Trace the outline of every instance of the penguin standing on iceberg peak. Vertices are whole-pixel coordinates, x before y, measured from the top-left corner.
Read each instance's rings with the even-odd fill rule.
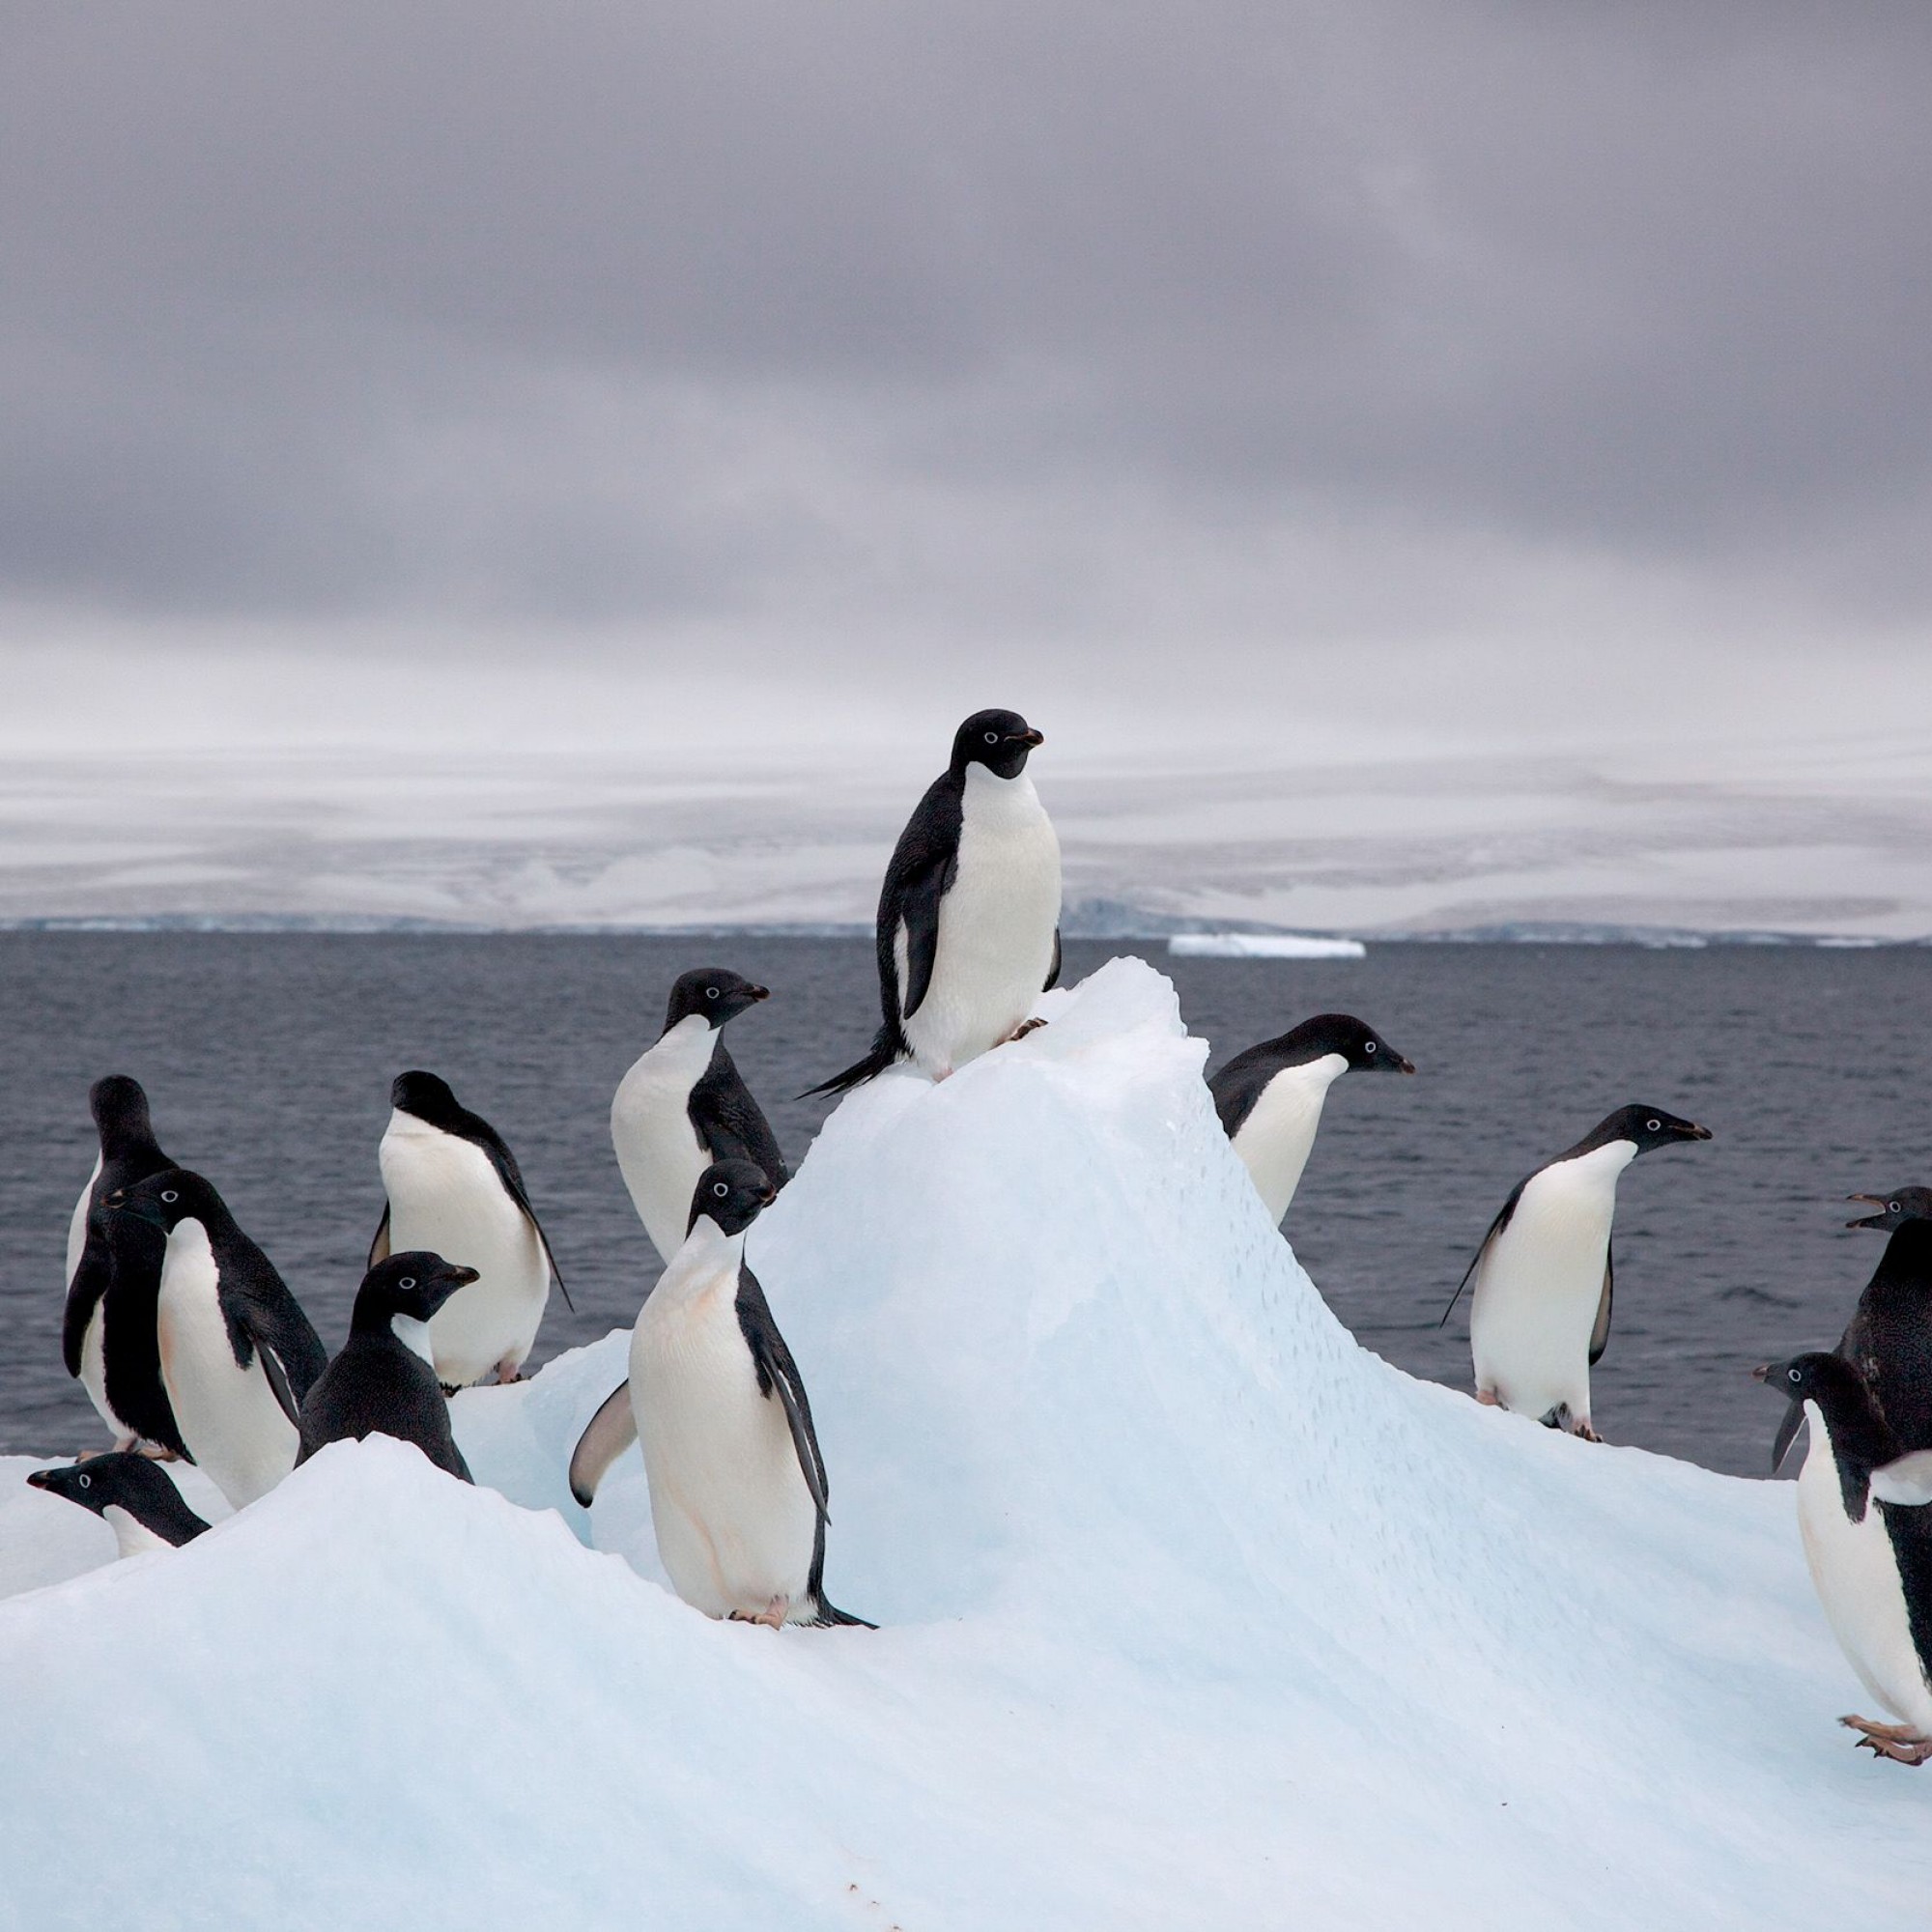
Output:
[[[80,1381],[123,1451],[146,1442],[166,1456],[182,1456],[184,1447],[161,1377],[156,1329],[156,1309],[165,1236],[156,1227],[104,1209],[109,1195],[175,1165],[154,1137],[146,1094],[135,1079],[111,1074],[94,1083],[88,1098],[100,1144],[96,1164],[71,1219],[67,1255],[68,1287],[63,1328],[63,1354],[69,1373]]]
[[[115,1533],[118,1556],[124,1558],[162,1548],[177,1548],[198,1536],[210,1526],[185,1500],[171,1478],[151,1459],[134,1453],[106,1452],[72,1464],[30,1471],[28,1485],[64,1498],[99,1516]]]
[[[145,1220],[167,1236],[157,1301],[157,1337],[163,1380],[186,1449],[238,1511],[272,1488],[292,1469],[298,1447],[298,1406],[325,1365],[326,1353],[308,1319],[261,1248],[245,1235],[210,1182],[188,1171],[173,1168],[115,1193],[106,1204],[112,1211]]]
[[[435,1073],[412,1069],[396,1076],[391,1089],[392,1114],[379,1148],[379,1160],[387,1201],[368,1257],[371,1268],[396,1251],[428,1250],[479,1271],[472,1290],[442,1308],[429,1325],[437,1374],[447,1391],[495,1378],[500,1383],[517,1379],[541,1325],[552,1275],[570,1301],[513,1153],[494,1126],[459,1104],[449,1085]]]
[[[1839,1720],[1875,1753],[1914,1766],[1932,1758],[1932,1450],[1902,1452],[1857,1367],[1837,1355],[1816,1351],[1753,1371],[1755,1378],[1801,1406],[1811,1429],[1810,1445],[1797,1484],[1799,1523],[1808,1568],[1833,1635],[1864,1686],[1900,1721],[1894,1725],[1849,1714]]]
[[[900,835],[884,880],[877,913],[876,943],[883,1023],[866,1057],[809,1092],[843,1094],[908,1058],[936,1081],[1026,1029],[1037,997],[1056,982],[1060,969],[1061,858],[1057,837],[1025,770],[1030,754],[1044,739],[1015,712],[987,709],[965,719],[955,734],[950,767],[924,793]]]
[[[614,1151],[635,1208],[667,1265],[683,1244],[695,1187],[707,1165],[731,1158],[749,1159],[763,1170],[775,1189],[783,1187],[790,1175],[775,1134],[725,1047],[722,1031],[730,1020],[770,996],[767,988],[721,967],[685,972],[673,984],[662,1034],[626,1072],[611,1102],[611,1130]]]
[[[1613,1296],[1612,1225],[1618,1178],[1634,1158],[1659,1147],[1712,1138],[1708,1129],[1657,1108],[1631,1104],[1608,1115],[1589,1135],[1518,1182],[1499,1210],[1442,1317],[1444,1322],[1473,1277],[1471,1338],[1478,1402],[1529,1415],[1591,1440],[1600,1440],[1591,1424],[1589,1371],[1607,1346]]]
[[[770,1625],[868,1625],[828,1603],[823,1584],[828,1486],[810,1410],[800,1374],[744,1255],[746,1232],[776,1192],[762,1170],[747,1160],[729,1160],[706,1168],[694,1194],[688,1237],[643,1305],[633,1331],[627,1383],[606,1401],[584,1432],[570,1462],[570,1485],[578,1503],[589,1508],[603,1474],[634,1437],[641,1444],[659,1554],[678,1596],[709,1616]]]
[[[1875,1207],[1879,1212],[1848,1222],[1847,1227],[1887,1233],[1891,1237],[1834,1350],[1859,1369],[1895,1438],[1905,1451],[1932,1448],[1932,1189],[1907,1185],[1884,1195],[1857,1194],[1849,1199]],[[1803,1401],[1794,1398],[1775,1438],[1772,1461],[1774,1474],[1781,1466],[1805,1414]]]
[[[1413,1064],[1388,1046],[1363,1021],[1347,1014],[1323,1013],[1233,1057],[1208,1082],[1222,1127],[1251,1175],[1272,1220],[1279,1225],[1290,1206],[1313,1145],[1329,1087],[1350,1070],[1415,1073]]]
[[[448,1405],[436,1372],[428,1325],[451,1295],[478,1279],[476,1269],[453,1264],[431,1251],[407,1251],[379,1263],[367,1272],[355,1299],[350,1335],[342,1350],[323,1370],[299,1406],[298,1465],[329,1442],[382,1434],[413,1444],[437,1466],[466,1482],[473,1480],[453,1435]]]

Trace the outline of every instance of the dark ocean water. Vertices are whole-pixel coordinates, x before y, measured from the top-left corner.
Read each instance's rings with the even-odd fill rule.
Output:
[[[1186,1019],[1221,1059],[1322,1009],[1357,1011],[1419,1065],[1416,1080],[1350,1076],[1337,1086],[1289,1222],[1299,1255],[1336,1311],[1367,1344],[1411,1373],[1467,1387],[1466,1315],[1434,1325],[1492,1215],[1514,1181],[1627,1098],[1658,1103],[1712,1126],[1714,1143],[1649,1155],[1627,1172],[1619,1193],[1617,1325],[1593,1379],[1596,1421],[1605,1435],[1741,1473],[1762,1473],[1778,1408],[1746,1373],[1765,1357],[1833,1343],[1881,1250],[1881,1237],[1844,1231],[1845,1194],[1931,1179],[1932,952],[1459,946],[1381,947],[1361,962],[1169,960],[1159,946],[1081,942],[1067,946],[1069,980],[1116,952],[1140,951],[1178,983]],[[90,1406],[60,1362],[62,1274],[67,1219],[94,1157],[86,1088],[103,1071],[129,1071],[148,1087],[163,1147],[210,1175],[336,1347],[382,1203],[376,1157],[392,1073],[414,1065],[439,1070],[515,1148],[578,1304],[575,1316],[554,1295],[535,1361],[630,1321],[657,1265],[625,1194],[608,1140],[609,1098],[627,1065],[658,1032],[669,980],[691,964],[727,964],[772,985],[775,998],[732,1026],[731,1048],[796,1165],[826,1109],[789,1097],[863,1050],[877,1008],[868,945],[840,940],[0,933],[6,1041],[0,1078],[0,1450],[70,1454],[101,1438]]]

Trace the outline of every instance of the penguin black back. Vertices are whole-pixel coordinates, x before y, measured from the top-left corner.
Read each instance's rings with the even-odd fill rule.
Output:
[[[414,1444],[437,1466],[468,1483],[472,1479],[452,1432],[447,1401],[438,1380],[429,1350],[427,1323],[452,1293],[479,1278],[475,1269],[452,1264],[432,1252],[417,1250],[391,1256],[370,1268],[357,1292],[348,1341],[316,1380],[300,1406],[298,1466],[328,1442],[381,1434]]]
[[[665,1032],[695,1015],[707,1019],[714,1030],[715,1043],[709,1065],[691,1089],[687,1110],[694,1129],[714,1163],[734,1159],[748,1159],[764,1171],[774,1189],[784,1187],[791,1176],[771,1124],[744,1081],[722,1037],[722,1029],[734,1017],[770,997],[769,989],[726,969],[713,967],[688,971],[674,982],[669,998]]]

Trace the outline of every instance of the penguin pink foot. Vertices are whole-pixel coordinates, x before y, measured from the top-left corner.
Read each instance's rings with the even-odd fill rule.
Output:
[[[790,1606],[790,1597],[774,1595],[763,1611],[752,1615],[738,1610],[731,1612],[729,1620],[767,1627],[777,1630],[783,1626]]]
[[[1898,1762],[1918,1766],[1932,1757],[1932,1740],[1920,1735],[1915,1727],[1903,1724],[1888,1725],[1854,1715],[1847,1715],[1838,1719],[1842,1725],[1861,1733],[1858,1745]]]
[[[1034,1016],[1022,1023],[1008,1038],[1007,1044],[1019,1040],[1048,1024],[1043,1017]]]

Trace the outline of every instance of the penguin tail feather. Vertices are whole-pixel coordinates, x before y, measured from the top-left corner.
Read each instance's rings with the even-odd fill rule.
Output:
[[[805,1627],[817,1629],[840,1627],[852,1627],[874,1630],[879,1627],[874,1623],[838,1608],[821,1597],[818,1601],[818,1614],[807,1623]]]
[[[822,1094],[842,1094],[880,1075],[901,1056],[898,1044],[882,1030],[869,1052],[854,1065],[798,1095],[802,1099]]]

